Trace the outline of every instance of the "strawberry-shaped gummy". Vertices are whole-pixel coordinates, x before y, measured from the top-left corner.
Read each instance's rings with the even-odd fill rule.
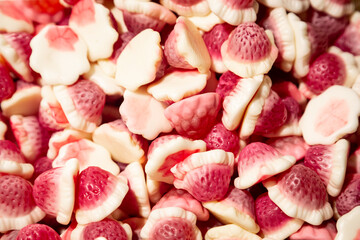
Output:
[[[77,184],[76,201],[75,214],[77,222],[81,224],[86,224],[95,221],[99,221],[103,219],[119,207],[126,194],[128,191],[128,186],[125,181],[127,181],[122,177],[116,176],[98,167],[89,167],[80,173]]]
[[[284,103],[281,100],[277,93],[271,90],[269,95],[265,100],[264,106],[258,119],[254,130],[254,134],[259,135],[266,134],[280,127],[286,122],[287,118],[287,110]]]
[[[340,216],[341,216],[349,212],[354,208],[360,205],[360,178],[358,178],[351,181],[345,186],[344,187],[339,195],[336,199],[335,203],[336,205],[336,209]]]
[[[193,140],[177,135],[165,135],[157,138],[150,144],[148,153],[147,158],[148,159],[145,168],[146,173],[148,174],[151,179],[172,184],[174,180],[174,177],[170,170],[174,166],[178,163],[183,161],[189,156],[194,153],[201,152],[205,151],[206,147],[206,143],[201,140]]]
[[[55,230],[48,226],[44,224],[30,224],[20,230],[17,235],[16,240],[61,240],[60,236]]]
[[[238,134],[234,131],[230,131],[227,129],[225,127],[220,121],[219,123],[215,124],[205,137],[203,140],[207,143],[206,144],[207,150],[218,149],[223,149],[224,151],[231,152],[236,156],[238,153],[240,149],[240,140]]]
[[[291,26],[288,19],[286,10],[282,7],[278,7],[271,10],[268,15],[261,23],[264,28],[269,30],[273,32],[275,44],[278,48],[279,52],[276,62],[277,66],[281,68],[283,71],[288,72],[290,71],[293,65],[295,58],[295,37]]]
[[[114,220],[109,218],[104,218],[106,219],[96,222],[94,222],[87,224],[83,230],[81,239],[86,240],[94,240],[100,238],[105,238],[108,240],[127,240],[128,238],[126,230],[123,227],[120,223]]]
[[[235,26],[245,22],[254,22],[257,18],[256,14],[258,9],[257,1],[249,0],[242,0],[238,1],[230,0],[209,0],[208,3],[211,10],[215,14],[226,22],[230,24]]]
[[[316,94],[320,94],[328,88],[333,85],[343,85],[345,81],[346,73],[345,67],[344,63],[341,58],[331,53],[325,53],[321,55],[311,64],[309,72],[305,79],[304,79],[307,86],[310,90]]]
[[[153,210],[150,215],[146,223],[142,229],[140,235],[142,239],[155,239],[162,240],[171,239],[198,240],[202,239],[201,234],[199,230],[195,225],[196,221],[196,215],[191,212],[178,207],[167,207]]]
[[[30,163],[26,163],[24,158],[18,146],[14,143],[8,140],[0,140],[0,174],[2,173],[16,175],[21,176],[26,179],[30,178],[34,172],[34,168]]]
[[[353,1],[349,0],[310,0],[311,7],[319,11],[324,12],[334,17],[338,18],[349,15],[353,13],[355,9],[355,4]]]
[[[349,239],[354,240],[359,239],[360,235],[360,223],[358,219],[360,212],[360,207],[358,206],[357,206],[350,211],[339,218],[336,223],[337,234],[335,239],[338,240],[345,240]]]
[[[221,48],[221,53],[225,66],[231,71],[242,77],[252,77],[261,74],[267,73],[271,68],[278,55],[278,49],[270,39],[264,29],[255,23],[242,23],[235,28],[231,33],[228,38],[223,44]]]
[[[218,201],[212,201],[203,203],[204,207],[208,209],[219,221],[225,224],[235,224],[252,233],[257,233],[260,229],[255,220],[255,209],[254,200],[251,194],[247,190],[243,190],[230,186],[228,191],[224,198]]]
[[[137,34],[146,29],[149,28],[153,29],[155,31],[161,32],[161,31],[164,27],[166,23],[166,22],[154,18],[144,14],[138,13],[134,13],[124,10],[122,10],[124,21],[125,24],[129,32],[136,34]]]
[[[10,117],[10,123],[16,140],[19,146],[22,153],[26,158],[27,160],[31,162],[40,157],[45,156],[48,146],[48,142],[50,137],[50,133],[41,126],[36,116],[28,116],[24,117],[20,115],[14,115]]]
[[[13,229],[19,229],[29,224],[35,223],[41,220],[45,215],[45,214],[36,204],[33,198],[33,191],[31,183],[22,178],[22,177],[10,175],[4,175],[0,177],[0,221],[0,232],[6,232]]]
[[[356,56],[360,55],[360,51],[359,42],[360,32],[358,28],[357,23],[351,21],[349,25],[347,25],[344,31],[337,39],[334,44],[334,45],[338,47],[342,50],[351,53]],[[358,19],[358,13],[354,13],[353,17],[356,19],[357,17]]]
[[[147,187],[144,173],[143,168],[139,162],[132,162],[125,167],[124,171],[121,172],[120,175],[125,176],[127,180],[129,189],[119,208],[125,213],[129,216],[140,216],[146,218],[149,216],[150,210],[150,205]]]
[[[13,80],[11,76],[9,71],[5,65],[2,61],[0,56],[0,102],[3,100],[8,98],[12,96],[12,95],[15,91],[15,85]]]
[[[252,142],[244,147],[240,152],[237,158],[237,167],[239,176],[236,178],[234,183],[236,188],[245,189],[254,185],[259,182],[286,170],[292,166],[296,161],[294,157],[289,155],[282,155],[274,148],[264,143],[260,142]]]
[[[173,104],[166,108],[164,113],[166,118],[170,121],[173,126],[178,133],[183,136],[195,139],[203,137],[210,129],[214,125],[216,118],[221,106],[220,96],[216,93],[204,93],[187,98]]]
[[[75,200],[75,180],[78,174],[78,163],[77,159],[73,159],[67,162],[66,166],[51,169],[44,172],[37,177],[34,182],[33,191],[34,199],[37,205],[45,212],[49,215],[56,217],[57,222],[65,225],[69,223],[71,218]]]
[[[340,192],[344,181],[348,156],[350,145],[348,141],[343,138],[334,144],[330,145],[314,145],[310,146],[306,153],[304,161],[304,165],[310,168],[316,172],[320,177],[326,186],[328,192],[330,196],[336,197]]]
[[[309,147],[301,136],[287,136],[289,137],[269,138],[265,143],[273,147],[281,153],[281,154],[286,155],[291,155],[295,157],[297,161],[298,161],[304,158],[307,150],[308,148]]]
[[[46,171],[52,168],[52,162],[53,160],[47,157],[41,157],[37,159],[32,163],[32,164],[34,168],[34,172],[32,178],[34,180],[41,174]]]
[[[286,215],[269,197],[267,193],[264,193],[257,198],[255,202],[255,208],[256,218],[261,230],[261,233],[266,237],[277,239],[284,239],[286,238],[298,230],[302,226],[303,222],[302,220],[293,218]]]
[[[15,33],[17,32],[13,32],[11,33],[4,33],[0,35],[0,43],[1,47],[0,52],[6,61],[11,70],[19,77],[23,80],[29,82],[34,82],[34,77],[33,72],[29,65],[29,59],[32,52],[30,45],[30,42],[34,36],[28,33],[24,32]]]
[[[339,35],[343,32],[345,28],[348,24],[350,20],[346,17],[337,18],[330,15],[324,12],[317,11],[313,9],[310,12],[309,17],[309,21],[314,28],[315,26],[318,31],[322,31],[326,33],[328,39],[329,39],[330,43],[333,43]]]
[[[241,78],[232,72],[231,71],[227,71],[221,75],[219,79],[219,81],[216,88],[216,93],[218,93],[221,97],[222,101],[225,97],[226,96],[228,96],[232,90],[236,87],[237,83],[239,82]]]
[[[224,24],[218,24],[213,27],[210,31],[206,32],[203,34],[203,38],[209,53],[212,60],[212,64],[211,69],[215,71],[216,72],[221,73],[226,71],[226,68],[222,62],[221,50],[221,46],[223,43],[229,36],[234,27],[226,23],[222,23]]]
[[[192,212],[196,215],[198,220],[203,221],[207,221],[209,218],[209,212],[203,207],[199,201],[194,198],[191,194],[186,191],[181,189],[177,189],[173,188],[162,197],[156,204],[152,209],[153,210],[160,208],[173,207],[179,207],[185,210]]]
[[[55,95],[61,106],[64,112],[66,117],[73,128],[81,130],[87,132],[92,132],[101,122],[101,114],[105,104],[105,94],[101,88],[96,84],[88,80],[78,80],[75,84],[68,86],[61,86],[59,85],[54,87],[54,91]]]
[[[332,217],[333,213],[330,203],[328,201],[328,197],[325,186],[318,175],[311,169],[301,164],[297,164],[286,171],[263,182],[264,186],[268,189],[270,199],[287,215],[294,218],[298,218],[315,225],[320,225],[323,221]]]
[[[171,172],[175,175],[174,186],[179,189],[185,189],[199,201],[209,201],[218,200],[224,197],[228,189],[232,174],[233,174],[234,156],[233,154],[220,149],[216,149],[205,152],[194,153],[181,162],[172,167]]]

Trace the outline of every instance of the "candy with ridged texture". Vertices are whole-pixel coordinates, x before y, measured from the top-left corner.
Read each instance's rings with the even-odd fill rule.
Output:
[[[289,12],[291,12],[299,14],[306,11],[309,7],[310,5],[310,1],[308,0],[259,0],[259,2],[270,8],[277,8],[281,7],[286,9]]]
[[[100,125],[102,118],[101,114],[105,104],[105,98],[106,96],[102,89],[96,84],[88,80],[81,79],[72,85],[67,86],[65,85],[58,85],[53,87],[54,94],[57,100],[60,104],[63,111],[71,127],[86,132],[90,133],[94,131],[96,127]]]
[[[25,159],[20,150],[18,146],[14,143],[8,140],[0,140],[0,173],[2,173],[20,176],[26,179],[32,178],[31,177],[34,172],[34,168],[32,164],[28,163],[26,163]]]
[[[75,183],[78,173],[79,168],[77,159],[70,159],[63,167],[53,168],[44,172],[37,177],[34,182],[33,191],[33,196],[36,204],[46,213],[52,216],[55,216],[57,221],[58,222],[64,225],[68,224],[70,222],[75,202]]]
[[[0,186],[2,190],[0,193],[0,197],[1,201],[0,206],[0,232],[4,233],[10,230],[16,229],[20,229],[24,227],[29,224],[35,223],[39,221],[45,217],[45,213],[37,206],[33,198],[33,188],[31,183],[21,177],[17,176],[9,175],[0,176]]]
[[[274,40],[271,31],[266,31],[255,23],[242,23],[233,30],[226,41],[221,45],[221,54],[225,65],[229,70],[242,77],[251,77],[269,72],[278,55],[278,50],[274,43]]]
[[[359,178],[355,178],[355,179],[349,182],[350,183],[345,183],[343,188],[339,195],[337,197],[335,201],[335,205],[336,211],[340,216],[346,214],[356,207],[360,205],[359,197],[360,193],[359,192],[360,184],[360,180]]]
[[[218,149],[223,149],[224,151],[231,152],[236,156],[238,153],[240,149],[240,144],[239,142],[240,140],[236,131],[229,131],[227,128],[226,130],[225,126],[220,122],[216,124],[213,127],[205,137],[206,138],[203,139],[206,143],[207,150]]]
[[[228,71],[222,75],[219,81],[219,84],[216,90],[221,95],[223,95],[223,99],[222,106],[223,107],[222,122],[227,129],[231,131],[236,129],[240,125],[247,107],[262,84],[263,82],[267,82],[266,77],[262,75],[257,76],[250,78],[242,78]],[[220,83],[222,82],[221,78],[224,77],[224,84]],[[231,79],[228,84],[228,79]]]
[[[355,5],[353,1],[349,0],[338,1],[336,0],[310,0],[311,6],[315,9],[319,11],[325,12],[330,15],[334,17],[339,17],[337,18],[344,16],[349,15],[354,12],[355,8]]]
[[[187,17],[196,16],[202,16],[206,15],[210,13],[210,9],[207,0],[192,0],[188,1],[170,0],[161,0],[160,3],[165,7],[175,12],[179,15]]]
[[[186,191],[185,190],[172,188],[170,191],[163,195],[163,197],[156,203],[152,209],[153,210],[160,208],[173,207],[179,207],[183,209],[191,212],[194,213],[199,221],[207,221],[209,218],[209,213],[206,208],[204,208],[198,200],[197,200],[190,194]]]
[[[330,219],[333,215],[333,211],[328,199],[326,188],[321,179],[316,172],[305,166],[300,164],[297,164],[286,171],[282,173],[264,181],[263,184],[267,189],[271,200],[288,216],[301,219],[313,225],[319,225],[324,221]]]
[[[295,232],[300,229],[304,222],[304,221],[299,219],[290,217],[285,214],[269,197],[267,193],[258,196],[255,202],[255,208],[256,218],[261,230],[260,235],[272,239],[284,239],[288,237]]]
[[[174,166],[178,163],[183,161],[189,156],[194,153],[206,151],[206,143],[201,140],[193,140],[183,137],[179,135],[164,135],[166,136],[161,136],[156,139],[150,144],[149,149],[147,156],[147,162],[145,166],[145,171],[151,179],[172,184],[174,180],[174,177],[170,170]]]
[[[151,212],[149,217],[145,225],[142,229],[140,235],[142,239],[154,239],[163,240],[171,238],[172,239],[193,239],[198,240],[202,239],[201,234],[199,230],[195,224],[197,219],[195,214],[178,207],[169,207],[163,208],[156,209]]]
[[[164,47],[164,53],[169,64],[169,65],[177,68],[192,69],[197,69],[201,73],[206,73],[210,70],[211,62],[210,56],[203,39],[198,29],[194,26],[192,22],[185,18],[180,16],[177,20],[174,28],[166,40]]]
[[[232,25],[238,25],[242,23],[249,22],[255,22],[257,18],[257,14],[259,6],[257,1],[249,0],[242,0],[238,1],[230,0],[208,0],[208,3],[211,10],[213,12],[222,19],[226,22]]]
[[[19,231],[16,237],[17,240],[36,240],[34,239],[41,240],[61,240],[60,236],[55,230],[48,226],[44,224],[30,224],[23,228]]]
[[[24,32],[14,33],[9,33],[4,33],[0,34],[0,52],[3,57],[10,67],[11,70],[21,79],[27,82],[33,82],[37,79],[33,70],[29,64],[29,59],[32,53],[32,50],[30,46],[30,43],[34,35]]]
[[[175,24],[176,18],[175,14],[165,7],[157,3],[149,1],[142,1],[120,0],[115,0],[114,3],[116,7],[122,11],[124,24],[126,25],[127,30],[136,34],[148,28],[152,29],[159,32],[163,29],[166,24],[172,25]]]
[[[120,106],[119,111],[122,119],[129,130],[133,133],[141,135],[148,140],[153,140],[161,133],[166,133],[171,132],[173,128],[170,123],[170,121],[166,118],[164,113],[166,108],[168,104],[158,101],[147,92],[145,86],[135,91],[126,90],[124,94],[124,99]]]
[[[148,193],[145,180],[145,176],[143,168],[139,162],[132,162],[126,166],[125,170],[120,173],[120,175],[126,177],[127,179],[129,189],[119,208],[122,211],[129,216],[139,216],[145,218],[149,216],[151,208],[150,205]]]
[[[235,188],[230,186],[228,191],[224,198],[218,201],[214,201],[204,202],[203,206],[209,210],[218,220],[224,224],[235,224],[248,231],[252,233],[257,233],[260,229],[256,221],[255,210],[255,203],[253,198],[248,190],[243,190]]]
[[[171,68],[165,71],[164,76],[148,85],[147,90],[153,97],[160,101],[169,102],[177,102],[185,98],[193,96],[200,93],[206,86],[208,80],[211,76],[211,72],[205,73],[201,73],[196,70],[189,70],[181,69]]]
[[[221,51],[221,46],[223,43],[229,36],[234,27],[226,23],[221,23],[223,24],[218,24],[213,27],[210,31],[206,32],[203,34],[203,38],[208,50],[212,62],[211,65],[211,69],[216,72],[218,73],[222,73],[226,72],[227,69],[222,60]]]
[[[294,156],[288,155],[282,155],[274,148],[264,143],[260,142],[254,142],[247,145],[242,149],[237,157],[237,167],[239,176],[235,179],[234,183],[235,187],[241,189],[245,189],[254,185],[268,178],[284,171],[288,169],[295,164],[296,160]]]
[[[12,115],[10,118],[10,122],[11,128],[14,134],[16,141],[19,146],[22,153],[24,155],[28,162],[32,162],[38,158],[46,155],[48,143],[50,137],[50,133],[41,126],[36,116],[26,116],[26,117],[19,115]]]
[[[88,133],[73,129],[69,128],[70,129],[65,129],[61,131],[54,132],[51,136],[49,140],[47,155],[48,158],[53,159],[57,156],[62,146],[72,142],[75,142],[82,139],[91,139],[91,135]]]
[[[89,223],[87,224],[77,224],[75,220],[72,223],[66,230],[66,231],[61,234],[61,238],[64,240],[93,240],[98,239],[117,240],[115,239],[122,240],[128,240],[132,239],[133,235],[131,229],[129,225],[119,221],[109,218],[102,219],[104,220]]]
[[[165,117],[167,118],[178,134],[188,138],[197,139],[204,137],[205,135],[215,123],[217,115],[220,110],[221,104],[220,97],[217,93],[209,92],[210,93],[205,93],[186,98],[167,107],[164,112]]]
[[[278,47],[279,53],[275,64],[280,67],[283,71],[288,72],[291,70],[295,59],[295,37],[291,26],[285,9],[281,7],[272,9],[267,17],[260,23],[266,29],[271,30],[274,36],[275,45]]]
[[[243,140],[247,139],[254,133],[258,120],[261,120],[260,116],[265,114],[266,110],[264,107],[265,103],[267,102],[271,104],[271,101],[266,101],[272,91],[271,88],[272,82],[269,77],[265,75],[262,82],[251,100],[248,104],[246,109],[242,120],[240,125],[239,136]],[[266,123],[266,115],[262,121]],[[267,109],[268,115],[275,115],[269,113]],[[263,113],[264,110],[264,114]]]
[[[96,166],[108,171],[114,175],[119,174],[120,170],[118,165],[112,160],[109,152],[102,146],[91,141],[87,139],[80,139],[64,144],[59,150],[58,155],[54,159],[52,165],[54,167],[58,167],[63,166],[74,157],[79,161],[79,168],[80,172],[81,172],[90,166]]]
[[[288,13],[289,22],[293,30],[295,38],[295,58],[292,71],[293,75],[297,78],[305,77],[309,70],[309,65],[311,53],[311,44],[310,40],[308,36],[308,31],[307,24],[303,21],[296,15],[292,13]]]
[[[121,176],[116,176],[98,167],[89,167],[80,173],[77,183],[77,188],[74,212],[76,220],[79,224],[87,224],[91,222],[99,221],[105,218],[117,208],[119,207],[126,194],[128,191],[127,179]]]
[[[310,66],[309,72],[304,79],[304,83],[310,91],[317,95],[321,93],[327,89],[331,86],[336,85],[341,85],[345,86],[350,87],[354,84],[356,76],[358,75],[359,71],[356,65],[354,57],[350,54],[342,51],[336,47],[331,47],[327,52],[322,54],[313,61]]]
[[[13,80],[10,74],[10,72],[5,63],[3,59],[0,56],[0,99],[0,103],[4,100],[10,98],[13,94],[15,91],[15,85]]]
[[[316,172],[320,176],[324,183],[330,196],[336,197],[340,192],[342,188],[345,177],[348,156],[350,148],[350,144],[346,139],[342,139],[331,145],[313,145],[309,147],[306,153],[304,161],[304,165],[310,168]]]
[[[177,188],[186,190],[198,200],[204,202],[208,201],[219,200],[223,198],[228,190],[232,174],[233,174],[234,160],[234,156],[232,153],[219,149],[215,149],[204,152],[194,153],[181,162],[172,167],[171,171],[175,176],[174,185]]]
[[[301,136],[290,136],[286,137],[280,137],[267,139],[265,143],[273,147],[281,153],[281,154],[286,155],[291,155],[295,157],[297,161],[298,161],[304,158],[306,154],[306,152],[309,147]]]

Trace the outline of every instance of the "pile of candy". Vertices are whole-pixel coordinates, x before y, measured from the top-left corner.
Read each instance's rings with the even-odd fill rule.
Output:
[[[0,0],[0,239],[73,240],[171,239],[294,240],[328,239],[345,240],[360,239],[360,13],[356,2],[350,0],[103,0]]]

